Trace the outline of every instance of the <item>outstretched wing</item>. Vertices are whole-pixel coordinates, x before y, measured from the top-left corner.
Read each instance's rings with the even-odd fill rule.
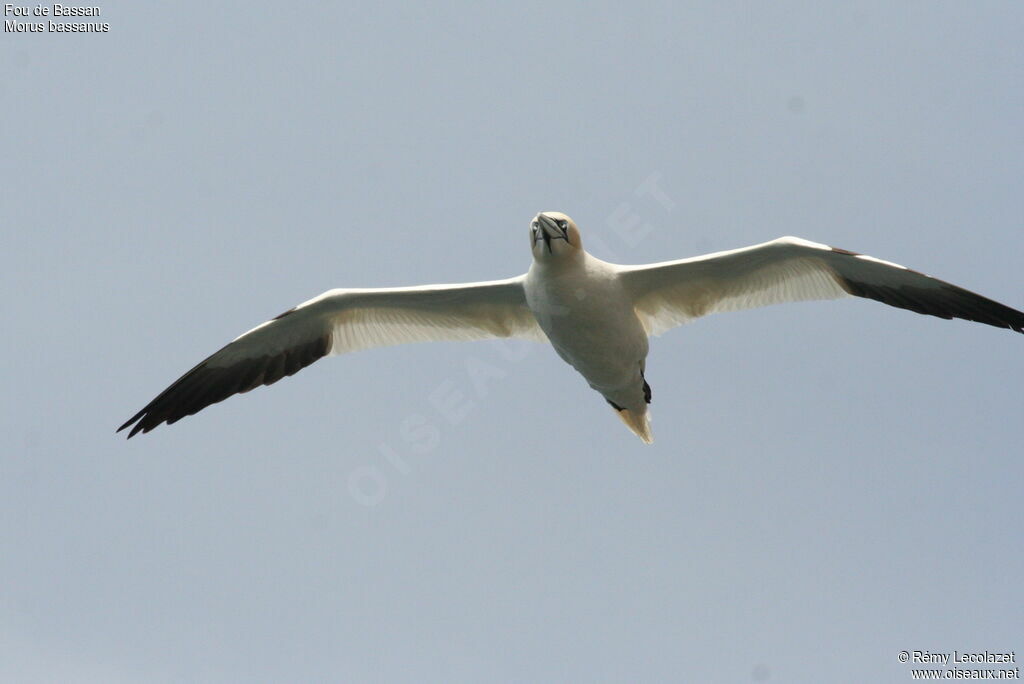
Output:
[[[959,318],[1024,332],[1024,313],[956,286],[890,262],[794,237],[784,237],[764,244],[676,261],[637,266],[624,266],[620,272],[624,285],[634,298],[635,308],[649,334],[655,335],[699,317],[712,313],[755,308],[784,302],[841,298],[850,295],[873,299],[892,306],[947,319]]]
[[[129,438],[140,432],[147,432],[164,422],[171,424],[214,403],[293,374],[324,356],[405,343],[450,340],[473,340],[514,336],[547,341],[525,302],[521,277],[506,280],[467,284],[388,289],[333,289],[243,334],[182,376],[119,428],[118,432],[132,426]]]

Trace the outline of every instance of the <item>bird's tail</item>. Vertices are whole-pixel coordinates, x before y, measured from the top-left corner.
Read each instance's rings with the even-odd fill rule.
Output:
[[[651,444],[653,441],[653,436],[651,431],[649,410],[642,413],[638,413],[627,409],[616,410],[617,414],[624,424],[646,444]]]

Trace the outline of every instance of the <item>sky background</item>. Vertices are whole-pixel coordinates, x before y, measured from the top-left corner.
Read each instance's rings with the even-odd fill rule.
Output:
[[[528,221],[540,209],[569,212],[595,256],[628,264],[677,258],[795,235],[905,264],[1022,308],[1024,237],[1024,6],[1016,2],[696,3],[345,3],[102,1],[109,34],[4,34],[0,46],[3,374],[0,463],[0,680],[7,682],[512,681],[911,682],[900,650],[1024,650],[1022,395],[1024,336],[979,325],[928,318],[861,300],[791,305],[704,319],[653,340],[648,365],[656,443],[646,448],[552,350],[536,344],[433,344],[374,350],[324,361],[294,377],[127,442],[113,430],[183,372],[241,332],[327,289],[473,281],[513,276],[529,268]]]

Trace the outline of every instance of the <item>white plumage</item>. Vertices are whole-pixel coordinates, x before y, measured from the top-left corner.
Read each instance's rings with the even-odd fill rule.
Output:
[[[243,334],[185,374],[118,429],[132,427],[128,437],[183,418],[232,395],[278,381],[325,356],[396,344],[432,341],[465,341],[512,336],[547,342],[603,396],[631,430],[646,442],[652,442],[648,414],[652,391],[644,376],[649,337],[710,313],[741,310],[785,302],[858,296],[941,318],[961,318],[1024,332],[1024,313],[958,287],[887,261],[788,236],[755,246],[681,260],[625,267],[598,260],[584,251],[578,226],[561,212],[542,212],[531,221],[530,235],[534,261],[526,275],[488,282],[403,288],[331,290]]]

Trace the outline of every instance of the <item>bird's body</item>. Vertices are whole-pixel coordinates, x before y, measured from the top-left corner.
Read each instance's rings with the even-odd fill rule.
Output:
[[[517,337],[547,342],[601,394],[628,427],[645,442],[652,442],[648,414],[652,391],[645,377],[648,337],[711,313],[739,310],[792,301],[858,296],[939,318],[959,318],[1024,332],[1024,313],[945,282],[887,261],[788,236],[750,247],[675,261],[635,266],[614,265],[589,255],[583,248],[579,229],[569,217],[559,212],[541,212],[531,222],[530,237],[534,261],[526,275],[499,281],[400,288],[331,290],[243,334],[190,370],[118,429],[132,428],[128,437],[180,419],[232,395],[275,382],[326,356],[409,342]]]
[[[573,258],[535,261],[526,276],[524,286],[527,303],[557,354],[579,372],[593,389],[600,393],[647,442],[650,438],[646,415],[651,392],[643,376],[648,349],[648,338],[615,266],[578,249]]]

